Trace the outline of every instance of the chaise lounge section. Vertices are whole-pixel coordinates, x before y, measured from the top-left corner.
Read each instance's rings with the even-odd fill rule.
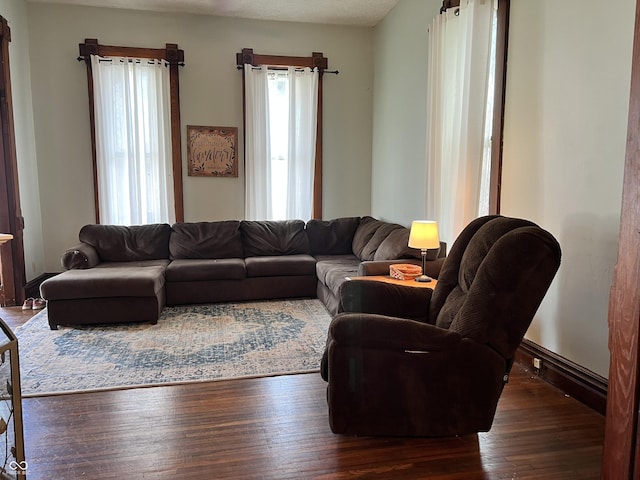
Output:
[[[156,323],[165,305],[170,305],[285,298],[319,297],[333,316],[341,311],[338,293],[341,284],[350,276],[387,274],[391,263],[420,263],[420,250],[407,248],[409,228],[368,217],[346,217],[327,221],[317,220],[259,221],[222,221],[130,226],[86,225],[80,231],[78,244],[63,253],[62,264],[65,271],[43,282],[40,295],[47,300],[49,324],[52,329],[65,325],[143,322]],[[429,252],[427,274],[437,277],[447,246],[441,243],[441,249]]]

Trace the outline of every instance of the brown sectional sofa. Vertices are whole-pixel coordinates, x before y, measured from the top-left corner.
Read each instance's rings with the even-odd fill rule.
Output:
[[[388,264],[402,262],[420,263],[420,252],[407,246],[409,231],[406,227],[368,217],[349,217],[326,221],[227,221],[142,225],[138,226],[88,225],[81,229],[78,244],[63,253],[62,262],[65,271],[41,283],[41,294],[47,301],[49,323],[52,330],[61,325],[145,322],[156,323],[165,305],[303,297],[318,297],[332,314],[339,313],[338,289],[348,276],[388,274]],[[447,247],[443,243],[440,249],[429,252],[427,274],[437,277]]]

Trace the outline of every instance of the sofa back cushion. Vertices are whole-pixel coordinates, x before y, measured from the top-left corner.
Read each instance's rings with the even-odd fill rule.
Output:
[[[408,243],[410,228],[403,227],[392,231],[382,240],[375,253],[373,260],[377,261],[398,259],[421,258],[421,249],[409,248]]]
[[[368,216],[362,218],[354,234],[352,245],[352,253],[362,261],[362,252],[377,230],[384,222]]]
[[[240,228],[244,253],[246,257],[272,255],[310,254],[310,249],[309,241],[305,228],[305,223],[301,220],[287,220],[285,221],[241,221]]]
[[[171,226],[167,224],[154,224],[131,226],[125,226],[92,224],[82,227],[79,234],[79,240],[94,247],[101,261],[106,262],[121,262],[145,260],[169,259],[169,239],[171,232]]]
[[[177,223],[173,225],[169,245],[171,259],[210,259],[243,258],[243,254],[240,230],[240,221],[234,220],[227,221]]]
[[[370,261],[375,259],[376,253],[379,248],[389,235],[398,230],[407,229],[401,225],[378,220],[371,217],[363,217],[355,233],[352,245],[353,253],[362,261]],[[392,256],[384,259],[404,258]],[[382,257],[382,252],[378,257]]]
[[[352,254],[352,243],[355,232],[360,222],[360,217],[345,217],[326,221],[314,219],[308,221],[306,225],[306,229],[309,240],[312,255],[337,255]]]

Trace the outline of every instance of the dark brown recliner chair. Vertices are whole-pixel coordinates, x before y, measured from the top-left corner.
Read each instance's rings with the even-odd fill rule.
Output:
[[[488,431],[491,427],[498,401],[512,365],[515,352],[531,322],[560,265],[561,251],[558,243],[551,234],[529,221],[499,216],[485,216],[472,221],[458,237],[444,263],[434,290],[400,287],[367,280],[346,282],[340,292],[345,312],[364,311],[369,313],[343,313],[335,317],[330,326],[326,350],[321,367],[322,377],[329,382],[327,391],[330,426],[334,433],[367,435],[420,436],[446,436]]]

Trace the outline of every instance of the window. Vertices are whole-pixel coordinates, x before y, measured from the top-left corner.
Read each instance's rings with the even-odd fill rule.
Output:
[[[237,59],[238,66],[243,68],[245,119],[245,218],[257,220],[272,220],[321,218],[322,158],[322,108],[322,74],[328,61],[316,52],[309,58],[262,56],[256,55],[249,49],[244,49]]]
[[[438,220],[442,239],[451,243],[467,223],[478,216],[499,212],[499,194],[506,43],[509,0],[449,0],[444,2],[441,14],[434,19],[429,29],[428,73],[429,77],[427,151],[427,215]]]
[[[94,164],[94,179],[96,187],[96,222],[101,223],[127,225],[151,223],[170,223],[183,220],[179,103],[177,72],[178,62],[183,60],[183,53],[174,45],[168,44],[166,50],[99,46],[96,40],[87,40],[80,47],[81,59],[85,60],[88,68]]]

